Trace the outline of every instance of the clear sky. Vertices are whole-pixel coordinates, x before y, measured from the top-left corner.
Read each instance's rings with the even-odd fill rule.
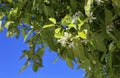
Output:
[[[46,49],[45,56],[44,54],[43,61],[44,67],[42,68],[37,72],[33,72],[31,65],[23,72],[20,74],[18,73],[21,67],[23,66],[26,59],[19,60],[19,58],[22,54],[22,50],[27,49],[27,45],[25,44],[24,44],[22,36],[21,35],[19,39],[11,38],[6,38],[6,30],[5,30],[1,33],[0,34],[0,78],[83,78],[84,72],[84,70],[82,69],[72,69],[67,66],[65,62],[66,61],[64,61],[60,59],[54,64],[52,64],[52,60],[53,61],[55,57],[57,57],[56,53],[52,52],[49,52],[49,50],[47,47]]]

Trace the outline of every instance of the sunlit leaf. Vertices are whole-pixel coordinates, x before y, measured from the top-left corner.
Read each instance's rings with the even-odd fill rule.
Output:
[[[43,28],[55,27],[54,26],[56,25],[52,24],[47,24],[49,25],[44,25]]]
[[[61,31],[61,28],[57,28],[56,30],[55,28],[55,32],[54,37],[57,38],[62,38],[63,37],[60,31]]]
[[[55,24],[56,24],[56,19],[54,18],[49,18],[49,22],[50,21]]]
[[[91,10],[91,6],[93,2],[93,0],[85,0],[85,7],[84,7],[86,15],[89,17],[90,17]]]
[[[83,39],[87,39],[87,33],[84,32],[86,31],[81,31],[83,32],[78,32],[78,36]]]
[[[32,32],[34,30],[32,29],[25,35],[24,40],[25,42],[27,38]]]
[[[13,0],[6,0],[11,3]]]
[[[8,21],[5,23],[5,27],[8,29],[10,25],[14,23],[14,21]]]

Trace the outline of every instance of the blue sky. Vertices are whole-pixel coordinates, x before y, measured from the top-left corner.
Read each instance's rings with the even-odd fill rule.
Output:
[[[57,54],[53,52],[49,52],[49,50],[50,49],[46,48],[45,52],[46,50],[44,57],[43,56],[43,61],[44,67],[42,68],[37,72],[33,72],[31,65],[23,72],[19,74],[20,73],[18,73],[21,67],[23,66],[26,59],[19,60],[19,58],[22,54],[22,50],[27,49],[27,45],[25,44],[24,44],[22,36],[21,35],[19,39],[11,38],[6,38],[6,30],[4,30],[4,31],[0,33],[0,54],[1,52],[0,57],[0,78],[83,78],[84,72],[85,71],[81,69],[77,70],[79,69],[72,69],[67,66],[65,62],[66,61],[64,61],[60,59],[54,64],[52,64],[52,60],[53,61],[56,56],[57,58]]]

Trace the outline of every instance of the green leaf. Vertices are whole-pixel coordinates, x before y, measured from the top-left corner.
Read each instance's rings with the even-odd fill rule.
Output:
[[[34,72],[37,72],[39,68],[41,65],[39,63],[35,62],[33,64],[33,68]]]
[[[111,12],[111,11],[106,8],[105,9],[105,24],[106,26],[112,23],[113,17],[113,16]]]
[[[116,44],[119,49],[120,47],[120,40],[118,40]]]
[[[41,56],[45,55],[44,54],[44,47],[41,48],[40,48],[36,51],[36,55]]]
[[[88,18],[84,19],[82,22],[79,18],[78,20],[80,23],[79,22],[78,26],[79,31],[81,28],[85,23],[86,22],[90,19]]]
[[[32,32],[34,30],[32,29],[28,32],[29,33],[25,35],[24,40],[25,42],[27,38]]]
[[[114,51],[115,47],[115,46],[114,42],[111,42],[109,46],[109,51],[112,52]]]
[[[120,0],[112,0],[113,3],[119,8],[120,8]]]
[[[112,64],[113,52],[111,50],[108,54],[108,64],[111,70],[112,70]]]
[[[54,16],[54,12],[53,14],[54,11],[53,8],[52,8],[49,6],[44,5],[43,10],[46,16],[49,17],[47,16],[53,17]]]
[[[25,62],[24,66],[21,68],[19,72],[21,73],[22,72],[27,68],[30,63],[30,59],[28,59],[27,62]]]
[[[10,3],[14,0],[6,0]]]
[[[80,65],[76,68],[79,69],[81,68],[81,65]]]
[[[44,25],[43,28],[55,27],[54,26],[56,25],[52,24],[47,24],[49,25]]]
[[[72,60],[67,57],[66,60],[67,65],[71,68],[75,68],[74,67]]]
[[[77,1],[75,0],[70,0],[70,3],[73,10],[75,10],[77,7]]]
[[[90,17],[91,7],[92,2],[93,4],[93,0],[85,0],[85,7],[84,5],[85,12],[88,17]]]
[[[0,30],[1,32],[3,28],[2,25],[2,21],[0,21]]]
[[[22,31],[22,35],[24,39],[27,34],[25,29],[23,27]]]
[[[59,57],[57,57],[53,60],[52,64],[54,64],[58,61]]]
[[[55,24],[56,24],[56,19],[54,18],[49,18],[49,22],[50,21]]]
[[[105,38],[107,38],[107,34],[103,32],[99,33],[93,33],[91,34],[91,38],[90,39],[94,40],[92,41],[96,49],[100,51],[106,52],[107,51],[104,41]]]

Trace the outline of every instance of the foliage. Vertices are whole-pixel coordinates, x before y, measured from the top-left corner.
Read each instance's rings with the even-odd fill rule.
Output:
[[[42,57],[44,54],[44,50],[46,46],[49,46],[52,51],[56,52],[61,59],[65,60],[69,67],[74,68],[74,66],[73,62],[79,64],[78,68],[84,68],[86,71],[86,76],[89,78],[119,78],[120,76],[120,57],[119,59],[120,53],[120,35],[119,37],[120,29],[120,1],[118,0],[0,0],[0,30],[1,32],[4,28],[8,28],[8,32],[6,33],[7,37],[11,37],[16,36],[16,38],[19,38],[20,33],[22,33],[25,42],[29,45],[29,49],[28,50],[24,50],[21,58],[26,57],[27,57],[27,61],[21,71],[25,69],[28,64],[32,62],[33,70],[36,71],[41,67],[43,66],[42,63]]]

